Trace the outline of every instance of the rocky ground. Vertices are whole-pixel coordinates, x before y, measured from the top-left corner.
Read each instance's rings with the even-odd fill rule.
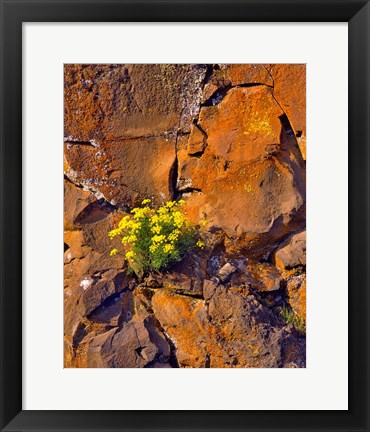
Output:
[[[305,201],[306,142],[305,119],[305,65],[65,65],[65,126],[64,151],[65,191],[64,289],[65,367],[305,367],[306,274]],[[194,223],[205,217],[209,224],[204,228],[205,250],[190,251],[183,261],[161,274],[152,274],[140,281],[127,273],[123,256],[108,254],[115,245],[106,235],[126,213],[145,198],[150,198],[157,204],[180,197],[186,201],[185,212]]]

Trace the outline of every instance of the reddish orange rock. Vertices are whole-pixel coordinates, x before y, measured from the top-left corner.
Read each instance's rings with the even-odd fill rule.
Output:
[[[162,201],[170,200],[173,194],[171,177],[176,158],[175,143],[175,137],[170,138],[153,138],[119,141],[106,141],[97,148],[91,146],[79,145],[65,146],[65,171],[67,176],[75,182],[83,185],[94,193],[98,198],[103,197],[112,204],[131,207],[140,203],[143,198],[154,197]]]
[[[281,124],[279,117],[284,113],[275,101],[269,88],[265,87],[254,87],[250,88],[237,88],[229,90],[222,102],[215,106],[201,108],[199,123],[208,136],[207,143],[212,153],[216,156],[221,157],[227,161],[244,162],[255,159],[264,155],[267,146],[280,143]]]
[[[304,210],[305,180],[304,170],[300,163],[301,159],[294,137],[288,136],[281,121],[283,112],[273,97],[271,89],[260,87],[230,89],[224,99],[217,106],[201,108],[199,123],[208,136],[206,149],[200,157],[189,156],[183,151],[178,154],[179,177],[178,181],[179,189],[193,192],[186,195],[188,216],[196,221],[206,216],[209,226],[219,226],[230,236],[244,236],[243,244],[256,252],[261,244],[274,243],[301,224],[301,218],[296,225],[295,218]]]
[[[201,96],[201,85],[205,72],[205,66],[199,65],[177,65],[169,64],[147,65],[143,64],[131,65],[107,65],[103,64],[91,65],[77,65],[71,64],[65,66],[65,137],[75,141],[89,141],[93,140],[100,142],[106,139],[121,139],[125,137],[136,137],[162,134],[167,131],[180,127],[184,130],[189,130],[193,116],[197,114]]]
[[[271,73],[274,79],[274,95],[276,99],[281,105],[287,116],[291,124],[297,140],[303,158],[306,159],[306,64],[278,64],[271,67]]]
[[[236,289],[220,286],[215,288],[208,304],[202,300],[176,294],[164,289],[157,289],[152,299],[153,310],[164,330],[175,346],[175,353],[180,367],[288,367],[285,353],[283,348],[303,347],[296,334],[290,334],[287,328],[281,328],[281,324],[272,313],[252,296],[244,296]],[[302,360],[302,354],[296,352],[295,359]],[[271,330],[266,333],[267,326]]]
[[[208,326],[205,305],[203,300],[177,295],[165,289],[159,289],[152,298],[152,304],[154,312],[156,316],[176,347],[176,353],[177,359],[182,367],[205,367],[207,354],[206,346],[207,342]]]
[[[273,86],[273,81],[271,76],[268,70],[265,65],[259,64],[229,64],[225,66],[226,76],[231,82],[232,86],[237,86],[243,84],[261,84],[269,86]]]
[[[294,172],[289,165],[283,165],[275,160],[263,160],[247,167],[240,164],[233,164],[225,173],[220,173],[217,166],[217,161],[212,161],[212,156],[199,164],[208,163],[209,168],[205,171],[209,174],[203,178],[195,170],[194,183],[190,171],[187,175],[188,183],[200,189],[200,193],[194,192],[187,197],[187,210],[189,217],[197,221],[206,216],[209,226],[219,226],[230,236],[247,236],[246,242],[252,246],[257,238],[269,233],[272,235],[271,241],[285,234],[288,226],[304,203],[303,191],[297,188]]]
[[[204,151],[206,144],[206,138],[204,133],[195,125],[193,125],[190,134],[188,144],[188,154],[190,155],[194,155],[198,153],[202,153]]]

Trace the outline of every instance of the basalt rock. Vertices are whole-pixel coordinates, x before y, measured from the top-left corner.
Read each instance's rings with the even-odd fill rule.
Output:
[[[292,236],[288,244],[284,247],[279,249],[275,254],[275,260],[277,267],[283,270],[306,265],[306,233],[305,231],[298,234]]]
[[[148,316],[143,320],[134,319],[125,325],[119,330],[115,328],[92,339],[87,352],[87,367],[100,368],[135,368],[148,367],[152,362],[157,361],[164,364],[164,367],[168,367],[168,361],[170,352],[170,348],[164,337],[157,329],[157,324],[154,316]],[[152,343],[153,339],[156,343]]]
[[[279,64],[275,65],[271,65],[270,70],[274,83],[274,95],[289,119],[298,143],[303,158],[306,159],[306,72],[306,66],[303,64]]]

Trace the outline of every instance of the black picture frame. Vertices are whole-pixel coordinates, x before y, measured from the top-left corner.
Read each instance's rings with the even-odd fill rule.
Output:
[[[369,341],[369,203],[369,170],[370,39],[370,6],[368,1],[344,0],[323,1],[295,0],[232,0],[128,1],[78,0],[72,1],[1,0],[1,147],[0,160],[1,202],[0,223],[1,243],[0,276],[1,280],[0,303],[1,310],[0,359],[1,412],[0,429],[4,431],[165,431],[287,431],[291,430],[312,431],[369,431],[370,384]],[[349,411],[100,411],[22,411],[22,164],[22,22],[91,22],[156,22],[205,22],[209,21],[228,22],[348,22],[349,30],[349,290]]]

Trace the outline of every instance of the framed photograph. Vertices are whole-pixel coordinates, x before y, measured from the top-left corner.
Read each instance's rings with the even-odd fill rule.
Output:
[[[144,1],[140,2],[67,1],[25,2],[1,0],[1,362],[1,430],[99,430],[146,431],[369,430],[369,205],[369,5],[367,1],[287,2]]]

